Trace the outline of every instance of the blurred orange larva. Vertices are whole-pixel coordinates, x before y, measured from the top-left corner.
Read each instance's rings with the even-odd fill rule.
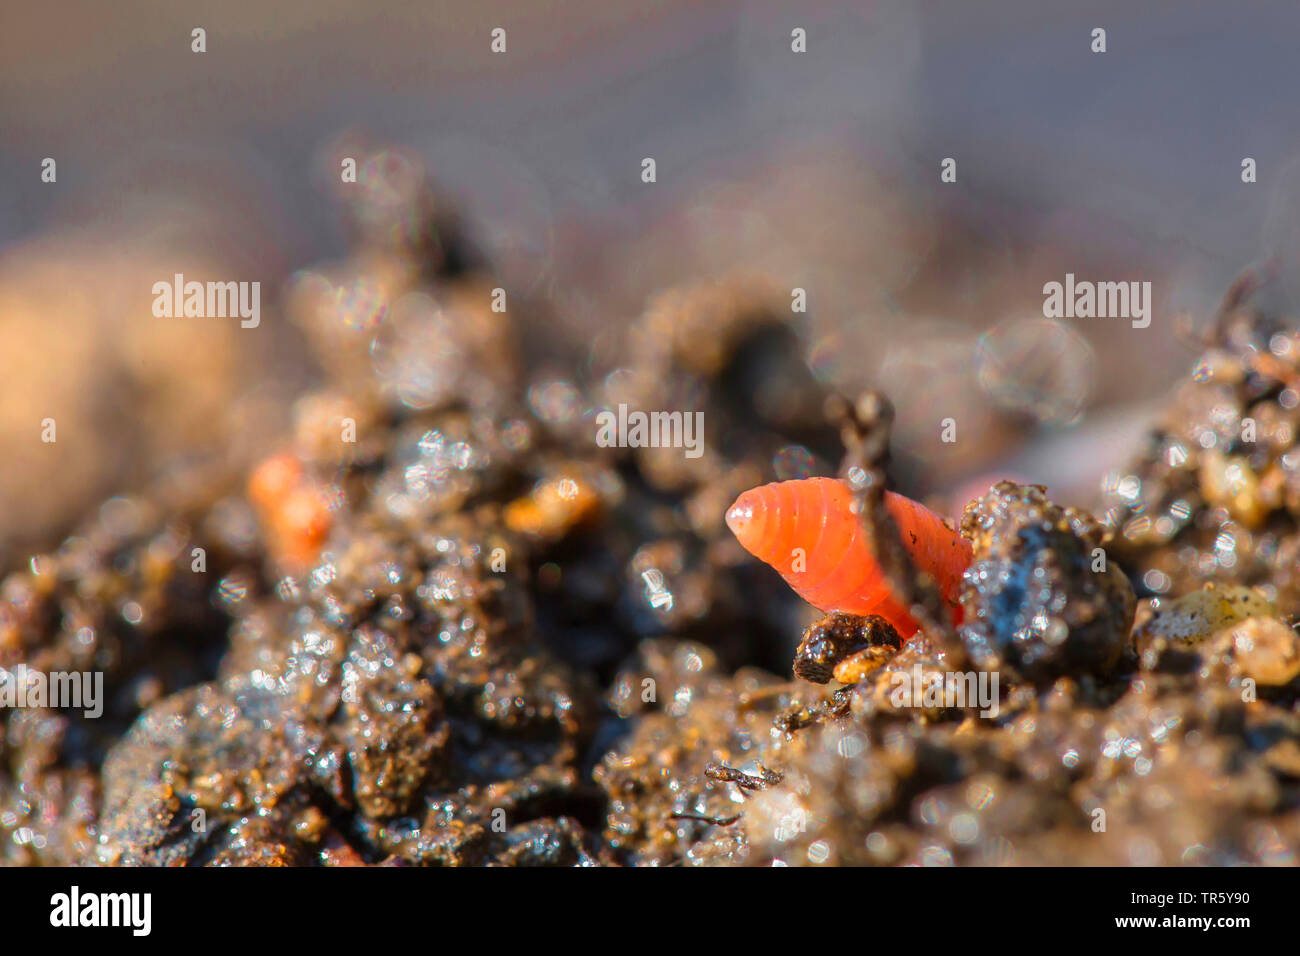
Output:
[[[280,504],[304,479],[304,469],[297,455],[287,452],[271,455],[258,464],[249,477],[247,489],[249,500],[264,514],[273,514]]]
[[[247,493],[267,533],[270,549],[277,559],[295,569],[305,568],[314,561],[327,538],[333,523],[333,517],[327,492],[308,473],[297,456],[287,452],[274,455],[261,462],[250,475]]]
[[[890,622],[904,639],[915,633],[919,626],[892,591],[872,554],[857,516],[851,510],[852,494],[846,483],[832,478],[811,478],[763,485],[743,493],[726,513],[726,523],[746,550],[772,566],[801,597],[822,611],[880,615]],[[972,557],[971,545],[934,513],[911,499],[886,491],[884,502],[899,529],[903,545],[918,568],[931,576],[957,622],[960,617],[958,598],[962,576]]]

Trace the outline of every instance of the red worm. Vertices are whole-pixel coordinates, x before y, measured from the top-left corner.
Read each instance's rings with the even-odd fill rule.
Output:
[[[890,622],[905,640],[919,628],[907,609],[893,593],[872,554],[857,516],[851,510],[852,494],[846,483],[832,478],[811,478],[763,485],[743,493],[726,513],[727,524],[745,549],[777,570],[800,596],[822,611],[880,615]],[[972,559],[971,545],[930,510],[906,497],[886,491],[884,503],[899,528],[903,545],[918,568],[932,576],[957,622],[960,618],[958,597],[962,576]]]

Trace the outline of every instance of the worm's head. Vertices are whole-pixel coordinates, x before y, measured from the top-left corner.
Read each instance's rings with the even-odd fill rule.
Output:
[[[758,493],[758,489],[752,489],[741,494],[726,512],[725,518],[727,525],[743,547],[752,554],[758,554],[763,530],[765,514],[765,504],[762,495]]]

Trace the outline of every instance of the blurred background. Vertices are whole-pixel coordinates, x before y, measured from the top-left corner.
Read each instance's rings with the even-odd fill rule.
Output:
[[[1300,256],[1300,130],[1293,118],[1300,8],[1288,3],[1089,2],[1087,11],[1054,10],[1032,0],[953,2],[429,2],[314,0],[22,4],[0,0],[0,448],[0,566],[63,533],[102,497],[218,456],[236,467],[264,449],[287,422],[289,401],[315,374],[279,304],[294,271],[344,253],[346,236],[331,197],[341,137],[396,144],[421,157],[509,288],[559,334],[587,344],[590,369],[615,366],[626,353],[625,334],[652,295],[675,286],[742,273],[807,290],[808,315],[796,317],[813,373],[838,388],[882,387],[899,408],[896,455],[915,488],[952,503],[993,474],[1045,482],[1059,499],[1087,504],[1105,471],[1120,465],[1197,350],[1174,330],[1180,313],[1204,321],[1242,268],[1276,259],[1287,300]],[[151,284],[174,274],[263,282],[262,323],[256,330],[222,319],[170,322],[153,318]],[[1042,286],[1069,273],[1097,281],[1151,281],[1153,324],[1138,330],[1122,319],[1044,320]],[[940,443],[942,418],[958,419],[958,443]],[[507,54],[489,52],[494,27],[507,30]],[[57,420],[58,443],[40,442],[40,421]],[[1257,160],[1258,183],[1241,182],[1242,158]],[[207,53],[190,52],[193,28],[207,30]],[[657,183],[641,182],[642,158],[656,159]],[[57,160],[57,183],[40,181],[43,158]],[[1107,53],[1091,53],[1093,28],[1106,29]],[[956,159],[957,182],[940,182],[940,162]],[[791,52],[793,28],[807,30],[807,53]]]

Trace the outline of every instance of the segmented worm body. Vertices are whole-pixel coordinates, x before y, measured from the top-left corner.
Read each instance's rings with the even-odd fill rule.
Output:
[[[727,524],[746,550],[775,568],[799,595],[822,611],[884,616],[906,640],[919,626],[891,589],[872,553],[858,517],[851,509],[853,495],[845,482],[829,478],[810,478],[763,485],[743,493],[726,513]],[[963,573],[972,559],[971,545],[929,509],[901,495],[886,491],[884,502],[899,529],[903,545],[918,568],[931,576],[954,615],[959,620],[958,596]]]

